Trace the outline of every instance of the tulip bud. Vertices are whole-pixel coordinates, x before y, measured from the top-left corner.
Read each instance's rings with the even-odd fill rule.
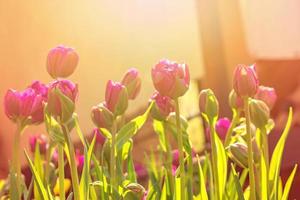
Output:
[[[268,121],[270,117],[270,111],[268,107],[263,101],[254,99],[251,99],[249,102],[249,106],[251,121],[257,128],[261,128],[265,127],[268,123]]]
[[[109,80],[106,87],[105,99],[107,108],[116,116],[121,115],[125,112],[128,106],[128,95],[126,87],[120,83]]]
[[[151,98],[154,102],[154,103],[151,109],[151,114],[154,119],[161,121],[166,120],[170,113],[175,111],[175,104],[173,100],[170,97],[166,96],[162,96],[160,93],[156,92],[155,92]]]
[[[147,178],[148,175],[147,170],[142,164],[135,164],[134,167],[136,174],[138,178],[138,179],[142,179]]]
[[[234,90],[231,90],[230,94],[229,95],[229,104],[232,109],[242,110],[244,106],[243,99],[239,96],[238,96]]]
[[[36,146],[38,145],[40,153],[43,154],[45,154],[49,146],[48,140],[46,136],[43,134],[39,135],[32,135],[29,139],[30,148],[31,152],[35,152]]]
[[[139,93],[141,88],[141,78],[140,78],[138,70],[134,68],[130,68],[126,73],[123,78],[122,83],[127,89],[128,94],[128,98],[133,100],[133,98],[134,100]]]
[[[62,46],[58,46],[52,49],[51,49],[48,55],[47,60],[47,70],[51,77],[55,79],[59,77],[65,78],[66,77],[70,76],[75,70],[78,63],[79,57],[75,50],[71,48]]]
[[[103,104],[105,103],[100,103],[99,105],[95,106],[92,108],[91,117],[94,124],[99,128],[105,128],[109,130],[110,130],[111,126],[112,127],[114,119],[113,113]]]
[[[125,188],[131,191],[137,195],[142,196],[144,195],[145,191],[144,187],[141,185],[137,183],[129,183]]]
[[[221,140],[225,140],[227,132],[230,126],[231,122],[228,118],[220,118],[217,122],[215,126],[216,131],[219,136]]]
[[[243,168],[247,168],[248,166],[248,148],[245,144],[241,143],[233,143],[235,144],[230,144],[227,148],[227,149],[229,153],[229,157],[237,164],[241,167]]]
[[[67,123],[72,117],[73,113],[75,109],[75,101],[77,98],[78,93],[78,89],[77,85],[67,80],[59,80],[51,83],[49,88],[48,97],[47,110],[54,118],[63,123]]]
[[[168,96],[173,99],[175,99],[185,94],[189,87],[190,79],[188,67],[186,64],[181,64],[168,60],[162,60],[152,68],[152,78],[155,89],[162,95],[164,96]]]
[[[172,126],[176,127],[176,114],[177,113],[174,112],[170,113],[166,120],[167,120],[168,123],[174,125]],[[181,129],[182,127],[185,131],[188,127],[188,123],[185,117],[181,115],[180,114]]]
[[[218,101],[213,92],[211,89],[205,89],[200,92],[199,99],[199,103],[200,111],[204,116],[210,123],[217,119],[218,118],[219,106]]]
[[[255,68],[255,66],[253,65],[249,67],[245,65],[238,65],[235,70],[234,72],[233,81],[233,87],[235,91],[237,94],[238,95],[242,97],[252,97],[256,94],[259,84]]]
[[[272,109],[276,101],[277,97],[276,93],[274,88],[262,86],[259,86],[258,90],[255,96],[255,99],[258,99],[264,101],[266,103],[270,110]]]

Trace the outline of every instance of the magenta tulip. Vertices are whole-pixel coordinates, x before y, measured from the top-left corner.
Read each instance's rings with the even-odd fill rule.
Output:
[[[31,152],[35,152],[36,146],[38,145],[40,153],[43,154],[45,154],[49,146],[48,140],[46,136],[43,134],[39,134],[41,135],[32,135],[29,139],[30,148]]]
[[[166,119],[169,115],[170,113],[175,111],[175,104],[173,100],[170,97],[166,96],[162,96],[160,93],[156,92],[155,92],[151,98],[152,99],[149,99],[154,101],[154,104],[152,108],[151,109],[151,114],[153,118],[161,121]]]
[[[277,99],[277,95],[275,89],[270,87],[260,86],[259,86],[258,90],[255,96],[255,98],[263,101],[267,104],[270,110],[272,109]]]
[[[231,121],[227,118],[220,118],[217,122],[215,126],[215,129],[221,140],[225,140],[226,135],[231,123]]]
[[[249,66],[243,65],[241,64],[237,66],[234,72],[233,81],[233,87],[235,91],[239,96],[244,97],[253,97],[256,93],[258,89],[259,83],[256,72],[255,67],[255,65]]]
[[[129,100],[130,99],[134,100],[139,93],[141,88],[141,78],[140,78],[138,70],[134,68],[132,68],[128,70],[124,76],[121,83],[127,88],[128,96]]]
[[[96,140],[97,144],[99,144],[103,146],[106,140],[106,139],[103,135],[99,129],[100,128],[94,128],[92,132],[93,137],[95,134],[96,136]]]
[[[125,86],[118,82],[114,82],[110,80],[109,80],[106,87],[105,99],[107,108],[116,116],[121,115],[124,113],[128,106],[128,95],[127,90]]]
[[[64,78],[70,76],[75,70],[78,63],[79,57],[75,50],[71,48],[62,46],[60,45],[50,50],[48,54],[47,61],[47,70],[51,77],[56,78],[60,77]]]
[[[180,64],[172,61],[166,60],[162,60],[152,68],[152,78],[154,85],[154,86],[159,93],[164,96],[168,96],[173,99],[175,99],[185,94],[189,87],[190,79],[188,67],[186,64]]]

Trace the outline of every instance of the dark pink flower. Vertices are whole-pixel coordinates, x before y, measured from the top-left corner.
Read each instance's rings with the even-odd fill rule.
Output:
[[[162,60],[152,68],[152,77],[153,83],[155,88],[161,95],[168,96],[173,99],[177,98],[185,94],[189,87],[190,79],[188,67],[186,64],[181,64],[168,60],[164,59],[166,60]]]
[[[156,92],[152,95],[152,96],[150,100],[154,100],[154,104],[152,108],[151,109],[151,113],[152,117],[158,120],[164,120],[168,117],[170,113],[175,111],[175,104],[173,100],[170,97],[166,96],[162,96],[160,93]]]
[[[275,89],[270,87],[263,86],[259,86],[258,90],[255,96],[255,98],[263,101],[267,104],[270,110],[272,109],[277,99],[277,95]]]
[[[145,169],[144,165],[138,163],[137,162],[134,166],[136,174],[139,179],[143,179],[147,177],[148,175],[146,168]]]

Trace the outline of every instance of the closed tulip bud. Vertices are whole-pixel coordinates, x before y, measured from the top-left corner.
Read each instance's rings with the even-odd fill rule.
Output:
[[[175,99],[185,94],[189,87],[190,82],[190,78],[188,66],[185,64],[181,64],[168,60],[162,60],[152,68],[152,78],[155,89],[162,95],[165,96],[169,96],[170,98]]]
[[[229,153],[229,157],[237,164],[241,167],[246,168],[248,167],[248,148],[245,144],[241,143],[233,143],[235,144],[230,144],[227,148],[227,149]]]
[[[99,128],[105,128],[109,130],[110,130],[111,126],[112,127],[114,119],[113,113],[103,104],[105,103],[100,103],[99,105],[95,106],[92,108],[91,117],[94,124]]]
[[[230,126],[231,122],[228,118],[220,118],[217,122],[215,126],[216,131],[219,136],[221,140],[225,140],[227,132]]]
[[[78,89],[77,85],[68,80],[59,80],[51,83],[49,88],[48,97],[47,110],[49,113],[51,115],[59,121],[63,123],[67,123],[72,117],[73,113],[75,109],[75,102],[77,98],[78,94]]]
[[[232,109],[241,110],[242,110],[244,105],[243,100],[240,96],[238,96],[234,90],[231,90],[230,94],[229,95],[229,104]]]
[[[126,87],[120,83],[109,80],[106,87],[105,99],[107,108],[116,116],[124,114],[128,106],[128,95]]]
[[[36,123],[40,123],[35,118],[33,119],[36,115],[42,115],[42,113],[38,113],[38,112],[42,112],[43,105],[43,101],[41,95],[37,94],[32,88],[28,88],[23,91],[20,92],[12,89],[8,90],[4,98],[4,106],[5,112],[8,118],[15,122],[20,122],[24,125]]]
[[[129,100],[130,99],[134,100],[139,93],[141,88],[141,78],[140,78],[138,70],[134,68],[132,68],[128,70],[124,76],[121,83],[127,88],[128,96]]]
[[[235,91],[237,94],[238,95],[242,97],[253,97],[256,93],[258,89],[259,83],[254,65],[250,66],[251,67],[244,65],[238,65],[235,70],[234,72],[233,81],[233,87]]]
[[[254,99],[251,99],[249,102],[249,106],[251,121],[257,128],[261,128],[265,127],[268,123],[270,116],[270,111],[268,107],[263,101]]]
[[[255,98],[263,101],[267,104],[270,110],[272,109],[277,99],[277,95],[274,88],[262,86],[259,86],[258,90],[255,96]]]
[[[205,89],[200,92],[199,99],[199,105],[200,111],[205,118],[211,123],[218,118],[219,108],[219,106],[218,101],[213,92],[211,89]]]
[[[153,99],[154,103],[154,104],[151,109],[151,114],[154,119],[161,121],[166,120],[170,113],[175,111],[175,104],[173,100],[170,97],[166,96],[162,96],[160,93],[156,92],[155,92],[151,98],[151,102]]]
[[[137,183],[129,183],[125,188],[131,191],[137,195],[142,196],[143,196],[145,192],[145,188],[141,185]]]
[[[49,146],[48,140],[46,136],[43,134],[39,135],[32,135],[29,139],[30,148],[31,152],[35,152],[37,145],[41,154],[45,154]]]
[[[62,46],[60,45],[50,50],[48,54],[47,61],[47,70],[51,77],[55,79],[59,77],[64,78],[65,78],[71,75],[75,70],[77,66],[79,58],[78,54],[76,53],[74,49],[67,47]]]

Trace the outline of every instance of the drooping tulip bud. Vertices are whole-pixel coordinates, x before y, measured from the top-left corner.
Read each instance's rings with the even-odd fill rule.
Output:
[[[97,144],[101,144],[99,145],[103,146],[106,140],[106,139],[103,135],[99,129],[100,128],[94,128],[92,132],[92,135],[96,135],[96,140]]]
[[[128,95],[126,87],[120,83],[109,80],[106,87],[105,99],[107,108],[116,116],[121,115],[125,112],[128,106]]]
[[[237,94],[238,95],[242,97],[253,97],[256,93],[258,89],[259,83],[256,72],[255,67],[255,65],[249,66],[243,65],[241,64],[237,66],[234,72],[233,81],[233,87],[235,91]]]
[[[69,47],[65,47],[60,45],[50,50],[48,54],[47,61],[47,70],[51,77],[55,79],[59,77],[64,78],[65,78],[71,75],[75,70],[77,66],[79,58],[78,54],[76,53],[74,49]]]
[[[152,68],[152,78],[155,89],[162,95],[164,96],[168,96],[173,99],[175,99],[185,94],[189,87],[190,82],[190,78],[188,66],[185,64],[181,64],[168,60],[162,60]]]
[[[175,111],[175,104],[173,100],[170,97],[166,96],[162,96],[160,93],[156,92],[152,95],[150,101],[154,100],[154,104],[151,109],[151,114],[154,119],[161,121],[166,120],[170,113]]]
[[[124,199],[139,199],[143,198],[145,192],[146,192],[145,188],[141,185],[137,183],[129,183],[129,184],[125,186],[125,190],[126,189],[133,193],[131,194],[127,192]],[[134,198],[135,197],[137,198]]]
[[[218,101],[213,92],[211,89],[205,89],[200,92],[199,99],[199,106],[201,114],[211,123],[212,122],[218,118],[219,108],[219,106]]]
[[[231,90],[230,94],[229,95],[229,104],[232,109],[241,110],[242,110],[244,106],[243,99],[239,96],[238,96],[234,90]]]
[[[105,106],[105,103],[100,103],[99,105],[95,106],[92,108],[91,117],[94,124],[99,128],[105,128],[109,130],[110,130],[111,126],[112,127],[114,119],[113,113]]]
[[[267,104],[270,110],[272,109],[277,99],[277,95],[274,88],[262,86],[259,86],[258,90],[255,96],[255,98],[263,101]]]
[[[228,146],[227,149],[229,153],[229,157],[237,164],[241,167],[243,168],[247,168],[248,166],[248,148],[245,144],[241,143],[233,143]]]
[[[77,85],[68,80],[58,80],[51,83],[49,88],[48,97],[47,110],[49,113],[51,115],[59,121],[63,123],[65,123],[69,121],[72,117],[73,113],[75,109],[75,102],[77,98],[78,93],[78,89]]]
[[[30,148],[31,152],[35,152],[36,148],[37,144],[39,149],[39,150],[41,154],[45,154],[49,146],[48,140],[46,136],[43,134],[39,134],[41,135],[32,135],[29,139]]]
[[[26,90],[20,92],[12,89],[8,90],[4,98],[4,106],[5,112],[8,118],[15,122],[19,121],[20,122],[24,125],[28,124],[39,123],[40,121],[33,120],[33,115],[35,116],[36,114],[40,115],[42,113],[36,113],[39,111],[43,112],[42,111],[43,104],[42,103],[42,99],[41,95],[39,95],[31,88],[24,89]]]
[[[138,70],[134,68],[132,68],[128,70],[124,76],[121,83],[127,88],[128,96],[129,100],[130,99],[134,100],[139,93],[141,88],[141,78],[140,78]]]
[[[268,107],[263,101],[254,99],[251,99],[249,102],[249,109],[250,113],[251,121],[257,128],[261,128],[265,127],[268,123],[270,116],[270,111]]]

